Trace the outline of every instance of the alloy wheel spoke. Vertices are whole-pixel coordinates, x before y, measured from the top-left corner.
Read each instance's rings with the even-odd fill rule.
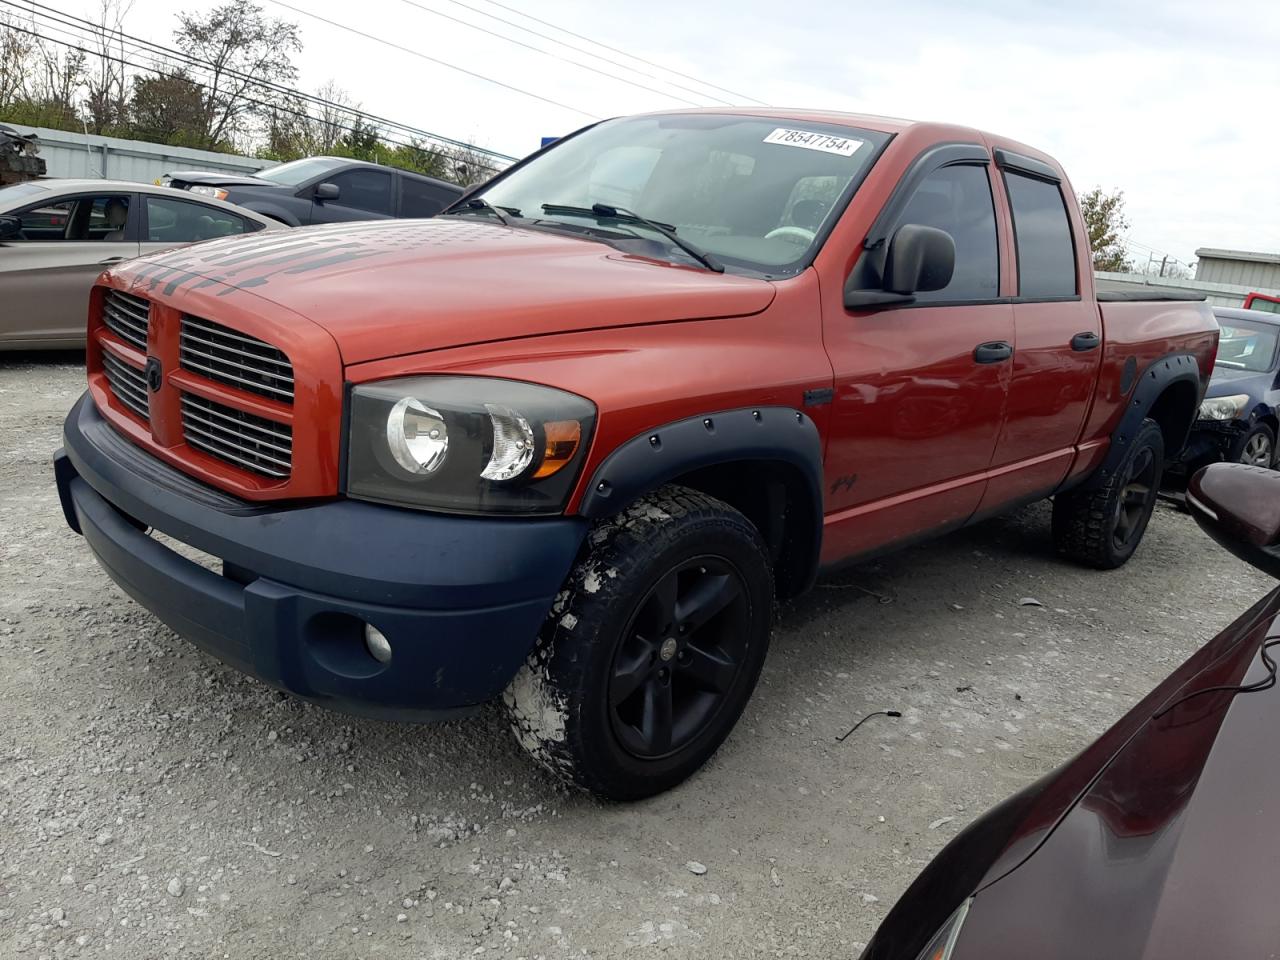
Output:
[[[694,680],[702,687],[716,693],[724,693],[729,689],[737,671],[737,664],[720,649],[709,649],[690,643],[683,648],[684,658],[679,667],[681,674]]]
[[[670,682],[663,682],[655,675],[644,688],[644,702],[640,729],[641,735],[651,751],[655,753],[662,753],[670,749],[673,733],[673,713],[672,688]]]
[[[665,632],[670,629],[675,622],[678,598],[678,574],[673,571],[663,577],[655,586],[649,602],[657,626],[660,632]]]
[[[645,682],[649,677],[652,669],[652,657],[653,645],[638,636],[631,652],[620,654],[614,670],[613,681],[610,687],[610,706],[616,707],[631,697]]]
[[[1150,492],[1149,488],[1141,485],[1131,485],[1123,494],[1122,501],[1126,507],[1131,507],[1135,508],[1140,507],[1146,502]]]
[[[727,607],[738,595],[739,589],[737,581],[728,574],[715,575],[707,574],[701,576],[679,601],[675,609],[675,619],[683,631],[692,633]]]

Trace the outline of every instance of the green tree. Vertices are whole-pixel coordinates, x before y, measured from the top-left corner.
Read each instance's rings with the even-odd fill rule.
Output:
[[[1126,272],[1132,269],[1121,235],[1130,226],[1124,211],[1124,192],[1119,190],[1112,193],[1104,193],[1101,187],[1095,187],[1080,197],[1081,210],[1088,232],[1094,269],[1099,271]]]
[[[141,140],[183,146],[205,145],[202,132],[205,100],[201,85],[183,70],[174,70],[152,75],[140,75],[133,78],[128,114],[130,136]]]

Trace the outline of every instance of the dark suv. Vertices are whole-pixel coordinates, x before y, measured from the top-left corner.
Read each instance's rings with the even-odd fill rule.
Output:
[[[1221,336],[1210,383],[1182,459],[1181,468],[1189,475],[1207,463],[1219,460],[1236,461],[1269,468],[1276,465],[1278,416],[1280,404],[1280,317],[1256,310],[1215,307],[1214,313],[1221,329]]]
[[[292,226],[387,218],[424,218],[433,216],[462,196],[462,187],[440,180],[363,161],[330,157],[312,157],[278,165],[248,176],[202,171],[181,171],[170,173],[160,183],[242,206]]]

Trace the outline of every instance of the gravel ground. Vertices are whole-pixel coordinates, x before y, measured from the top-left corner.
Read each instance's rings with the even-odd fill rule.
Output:
[[[674,957],[854,956],[901,891],[944,843],[982,810],[1073,755],[1199,645],[1273,585],[1213,545],[1188,518],[1162,505],[1134,562],[1109,575],[1081,570],[1051,557],[1044,504],[844,573],[783,610],[760,688],[736,732],[705,771],[680,789],[642,804],[609,807],[565,791],[525,762],[494,709],[449,725],[417,727],[350,719],[286,698],[219,665],[159,625],[111,584],[61,518],[49,465],[64,413],[81,389],[82,371],[69,357],[0,356],[0,657],[0,955],[19,957],[405,958],[626,956],[661,950]],[[835,740],[865,713],[899,709],[903,718],[874,717],[842,743]]]

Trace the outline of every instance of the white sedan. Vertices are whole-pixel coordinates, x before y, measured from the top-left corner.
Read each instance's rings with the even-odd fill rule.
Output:
[[[158,250],[226,236],[287,228],[278,222],[235,205],[157,186],[124,181],[51,179],[32,181],[0,188],[0,350],[79,348],[85,344],[89,292],[97,276],[111,264]]]

